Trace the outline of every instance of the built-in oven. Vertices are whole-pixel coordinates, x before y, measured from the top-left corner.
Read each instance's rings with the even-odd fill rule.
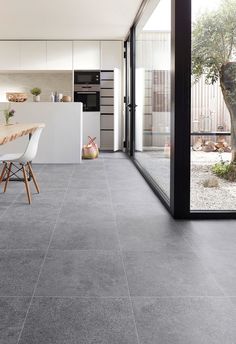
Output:
[[[83,111],[86,112],[91,112],[95,111],[99,112],[100,110],[100,85],[91,85],[93,84],[87,85],[89,84],[81,85],[75,84],[74,87],[74,102],[82,102],[83,104]]]
[[[74,84],[77,85],[90,85],[88,84],[97,85],[95,84],[99,85],[100,83],[100,71],[74,71]]]

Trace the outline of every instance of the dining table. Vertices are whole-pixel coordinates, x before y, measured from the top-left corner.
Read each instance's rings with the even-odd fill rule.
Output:
[[[14,124],[10,124],[6,125],[2,124],[0,126],[0,145],[3,145],[14,140],[23,136],[27,135],[31,136],[36,129],[41,127],[45,127],[45,123],[16,123]]]

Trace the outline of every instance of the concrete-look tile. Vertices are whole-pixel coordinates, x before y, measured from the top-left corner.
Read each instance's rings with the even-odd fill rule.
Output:
[[[220,250],[236,250],[236,220],[206,220],[204,221],[196,220],[194,221],[177,221],[177,225],[179,229],[180,234],[186,239],[190,242],[190,244],[197,248],[209,248]]]
[[[162,249],[160,252],[124,252],[124,260],[131,296],[218,296],[223,294],[221,290],[211,274],[206,271],[201,263],[192,252],[182,252],[175,249],[172,253],[171,250],[167,251]]]
[[[104,161],[116,159],[123,159],[128,160],[127,155],[125,153],[121,152],[101,152],[100,155],[100,157],[104,159]]]
[[[109,191],[106,189],[84,189],[73,187],[75,188],[69,189],[66,193],[65,198],[65,202],[71,202],[76,201],[76,203],[82,202],[80,203],[85,204],[109,204],[111,203]]]
[[[174,252],[175,249],[177,253],[180,252],[192,251],[191,247],[179,234],[177,229],[175,225],[175,221],[168,216],[164,215],[160,215],[156,220],[152,221],[148,219],[143,219],[132,221],[125,221],[118,222],[117,226],[122,250],[127,251],[161,251]]]
[[[46,259],[36,292],[36,295],[41,296],[123,296],[127,296],[128,292],[121,258],[118,253],[111,251],[68,251],[50,250]]]
[[[146,219],[150,221],[155,221],[161,216],[159,215],[164,215],[169,216],[166,209],[164,208],[162,204],[158,201],[155,203],[148,204],[146,203],[142,203],[136,202],[135,204],[131,202],[132,203],[115,204],[114,206],[114,210],[116,214],[117,221],[119,222],[124,221],[128,221],[132,222],[136,220],[142,220]]]
[[[69,190],[74,188],[87,189],[95,189],[102,190],[107,189],[107,182],[105,179],[105,178],[98,177],[94,178],[84,177],[85,178],[81,177],[78,174],[78,177],[73,177],[70,182],[69,185]]]
[[[146,193],[142,190],[138,189],[137,190],[128,188],[127,190],[123,189],[116,189],[111,190],[112,200],[114,204],[128,204],[126,203],[133,204],[140,203],[144,204],[146,203],[150,204],[151,203],[155,204],[157,203],[157,199],[154,193],[150,190],[149,189]]]
[[[201,261],[207,268],[212,274],[216,280],[223,289],[225,294],[231,296],[236,296],[236,273],[235,275],[236,267],[236,251],[228,250],[218,250],[212,249],[208,247],[202,248],[196,248],[195,251]]]
[[[2,298],[0,296],[0,344],[16,344],[23,324],[30,301],[30,298],[24,298],[20,297],[16,298],[10,298],[6,297]]]
[[[140,344],[223,344],[230,344],[235,343],[236,335],[236,312],[229,299],[225,298],[164,298],[162,299],[146,298],[133,299],[134,312],[139,336]]]
[[[63,222],[58,222],[54,233],[50,248],[56,249],[71,250],[87,250],[91,249],[100,250],[118,250],[119,245],[118,240],[116,229],[116,224],[113,222],[100,222],[89,224],[82,225],[78,223],[65,222],[61,221]]]
[[[24,222],[32,220],[35,221],[47,221],[50,223],[55,223],[58,213],[58,206],[53,204],[44,202],[40,203],[36,202],[36,203],[32,202],[29,206],[28,202],[22,203],[15,202],[8,208],[6,212],[2,218],[2,220],[5,220],[10,219],[14,221],[20,221]],[[36,194],[35,197],[37,196]]]
[[[81,344],[137,344],[135,329],[130,306],[128,299],[103,299],[51,298],[35,298],[29,312],[19,344]]]
[[[60,206],[63,201],[65,193],[65,189],[52,189],[48,188],[44,189],[44,187],[39,194],[36,191],[32,186],[31,190],[34,206],[36,202],[37,203],[49,203],[53,206],[56,207],[60,207]],[[23,203],[27,202],[27,195],[28,194],[24,193],[17,198],[17,203]]]
[[[38,277],[39,272],[45,253],[44,251],[34,250],[0,250],[0,296],[32,296],[33,291]]]
[[[70,222],[76,222],[81,224],[92,223],[97,223],[110,222],[114,221],[114,216],[111,205],[107,204],[104,206],[103,204],[85,203],[68,201],[64,203],[64,205],[61,210],[60,215],[60,219]]]
[[[29,221],[25,222],[21,221],[13,221],[10,219],[0,220],[0,249],[46,249],[48,245],[50,239],[51,233],[54,227],[54,224],[43,221]]]
[[[3,201],[3,199],[0,203],[0,216],[4,216],[4,215],[6,212],[10,207],[13,203],[12,201]]]

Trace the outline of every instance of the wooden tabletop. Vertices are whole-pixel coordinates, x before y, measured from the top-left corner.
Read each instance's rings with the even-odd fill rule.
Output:
[[[30,134],[34,132],[37,128],[41,127],[45,127],[45,123],[19,123],[15,124],[5,125],[0,125],[0,145],[6,144],[6,143],[14,140],[22,136]]]

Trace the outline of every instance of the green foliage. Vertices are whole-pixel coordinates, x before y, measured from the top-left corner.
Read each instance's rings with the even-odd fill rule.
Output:
[[[236,38],[235,40],[236,32],[236,0],[222,0],[222,1],[217,10],[202,14],[193,25],[192,44],[192,73],[196,81],[204,74],[206,83],[211,84],[217,81],[221,74],[221,69],[223,65],[231,61],[235,61],[236,53]]]
[[[236,163],[232,162],[231,163],[223,162],[222,161],[212,166],[212,172],[219,177],[234,182],[232,181],[236,181]]]
[[[41,94],[41,89],[37,87],[34,88],[30,90],[31,94],[36,96]]]

